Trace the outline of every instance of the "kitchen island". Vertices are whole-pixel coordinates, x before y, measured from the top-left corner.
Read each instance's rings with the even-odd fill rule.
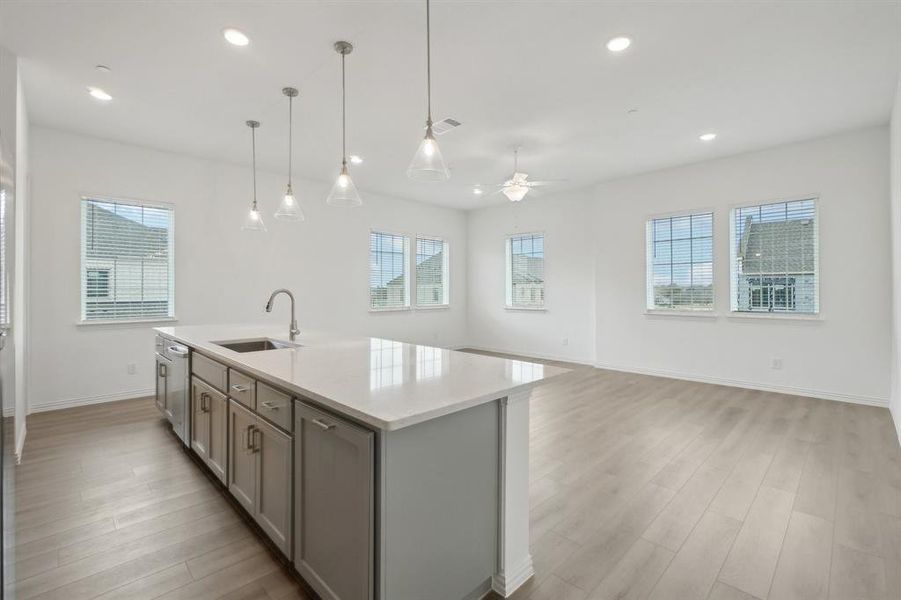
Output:
[[[556,367],[375,338],[359,338],[312,332],[299,334],[293,342],[281,331],[259,326],[191,326],[157,328],[160,337],[190,349],[190,446],[322,598],[400,600],[479,598],[491,589],[507,597],[532,575],[528,513],[528,401],[532,388],[568,371]]]

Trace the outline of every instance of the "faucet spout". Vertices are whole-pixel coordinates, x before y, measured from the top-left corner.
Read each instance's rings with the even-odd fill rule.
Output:
[[[275,297],[280,294],[286,294],[289,298],[291,302],[291,321],[289,327],[289,337],[290,341],[294,341],[297,334],[300,334],[297,323],[295,309],[295,299],[293,294],[289,289],[281,288],[272,292],[266,305],[265,309],[267,313],[271,313]]]

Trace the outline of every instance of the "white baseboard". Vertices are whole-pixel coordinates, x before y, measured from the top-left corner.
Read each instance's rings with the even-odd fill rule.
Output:
[[[889,404],[888,398],[832,392],[814,389],[780,385],[766,384],[742,380],[737,380],[659,369],[654,369],[622,365],[595,363],[596,368],[655,376],[756,390],[844,402],[888,408]]]
[[[576,358],[557,355],[547,354],[525,353],[508,349],[470,344],[452,348],[456,350],[468,349],[520,356],[526,358],[532,358],[562,362],[566,362],[588,366],[594,366],[593,360],[589,359]]]
[[[533,561],[529,553],[519,566],[510,573],[498,573],[492,576],[492,590],[504,598],[508,598],[520,587],[534,575]]]
[[[30,408],[30,413],[44,412],[89,405],[153,396],[155,392],[154,388],[133,390],[93,396],[63,399],[40,404],[33,404]]]

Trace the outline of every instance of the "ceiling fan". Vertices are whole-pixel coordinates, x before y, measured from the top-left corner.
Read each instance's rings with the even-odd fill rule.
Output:
[[[527,173],[520,172],[518,166],[518,155],[519,147],[514,150],[514,172],[506,181],[499,185],[499,190],[495,193],[502,193],[512,202],[520,202],[534,187],[546,185],[554,182],[556,180],[536,181],[529,181]]]

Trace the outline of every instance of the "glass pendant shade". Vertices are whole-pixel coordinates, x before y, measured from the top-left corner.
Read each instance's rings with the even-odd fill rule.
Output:
[[[348,172],[346,164],[343,165],[340,173],[327,198],[327,204],[340,207],[354,207],[362,205],[362,200]]]
[[[255,231],[259,231],[263,232],[267,231],[266,227],[263,221],[262,216],[255,204],[254,204],[249,211],[241,230]]]
[[[429,125],[425,137],[420,144],[407,170],[408,179],[421,181],[445,181],[449,179],[449,172],[444,162],[442,154]]]
[[[282,199],[278,209],[275,214],[276,219],[287,221],[305,221],[305,216],[293,192],[291,185],[289,184],[285,194]]]
[[[528,186],[517,184],[513,184],[503,188],[502,192],[511,202],[518,202],[523,199],[529,190]]]

